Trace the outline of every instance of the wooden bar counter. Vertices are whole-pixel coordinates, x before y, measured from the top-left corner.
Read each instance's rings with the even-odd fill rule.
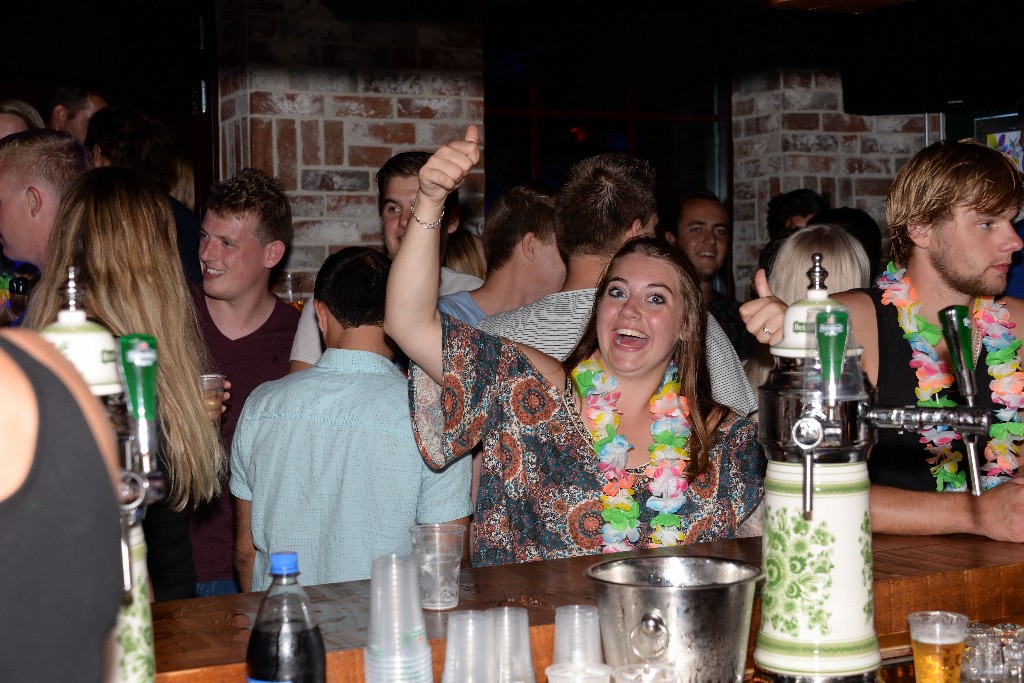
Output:
[[[966,613],[971,619],[991,622],[1019,621],[1024,613],[1024,544],[1002,543],[971,535],[908,537],[876,534],[873,539],[875,624],[885,658],[906,656],[910,652],[906,621],[907,613],[930,608]],[[234,596],[155,603],[153,609],[158,682],[244,681],[246,647],[262,593],[250,593]],[[585,568],[609,556],[592,556],[569,559],[462,571],[459,609],[485,609],[505,605],[525,607],[529,612],[533,653],[538,683],[544,683],[543,669],[552,662],[554,609],[565,604],[594,604],[593,582],[582,575]],[[326,643],[328,682],[363,682],[362,654],[368,623],[369,581],[305,587]],[[675,554],[724,557],[760,564],[761,538],[692,545],[679,549],[651,551],[643,554]],[[433,648],[435,680],[441,679],[447,613],[426,611],[426,628]],[[749,647],[752,651],[758,620],[758,601],[756,601]]]

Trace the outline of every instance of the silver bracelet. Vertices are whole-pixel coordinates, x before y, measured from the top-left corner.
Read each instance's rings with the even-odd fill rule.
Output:
[[[414,210],[416,202],[414,199],[410,206],[410,213],[412,217],[423,229],[432,230],[438,229],[441,226],[444,215],[444,206],[442,206],[441,212],[437,220],[431,223],[426,223],[416,216]]]

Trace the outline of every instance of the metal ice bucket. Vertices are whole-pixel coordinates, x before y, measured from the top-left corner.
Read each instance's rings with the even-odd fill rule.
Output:
[[[756,584],[763,577],[760,567],[736,560],[708,557],[659,556],[610,560],[593,565],[584,573],[595,581],[601,633],[606,663],[614,667],[645,661],[661,661],[674,665],[682,682],[720,683],[742,681]]]

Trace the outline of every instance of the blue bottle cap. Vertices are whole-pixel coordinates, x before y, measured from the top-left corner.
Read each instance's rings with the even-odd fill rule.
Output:
[[[273,575],[290,574],[298,574],[298,564],[297,553],[293,551],[286,551],[284,552],[275,552],[271,554],[270,563],[270,573]]]

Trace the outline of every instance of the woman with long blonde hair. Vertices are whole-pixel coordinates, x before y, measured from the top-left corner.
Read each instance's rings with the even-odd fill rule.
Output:
[[[161,466],[167,477],[167,498],[163,503],[150,507],[144,525],[150,550],[150,569],[157,598],[192,597],[193,571],[186,510],[214,497],[220,491],[219,476],[222,465],[222,453],[218,435],[203,406],[199,377],[208,367],[207,355],[177,253],[175,225],[170,206],[161,190],[128,170],[104,167],[86,173],[70,187],[61,205],[49,243],[49,261],[30,303],[26,326],[40,328],[55,321],[64,301],[65,281],[69,266],[75,266],[78,284],[84,289],[84,305],[90,317],[105,325],[115,337],[136,332],[150,334],[157,339],[159,355],[157,386]]]

